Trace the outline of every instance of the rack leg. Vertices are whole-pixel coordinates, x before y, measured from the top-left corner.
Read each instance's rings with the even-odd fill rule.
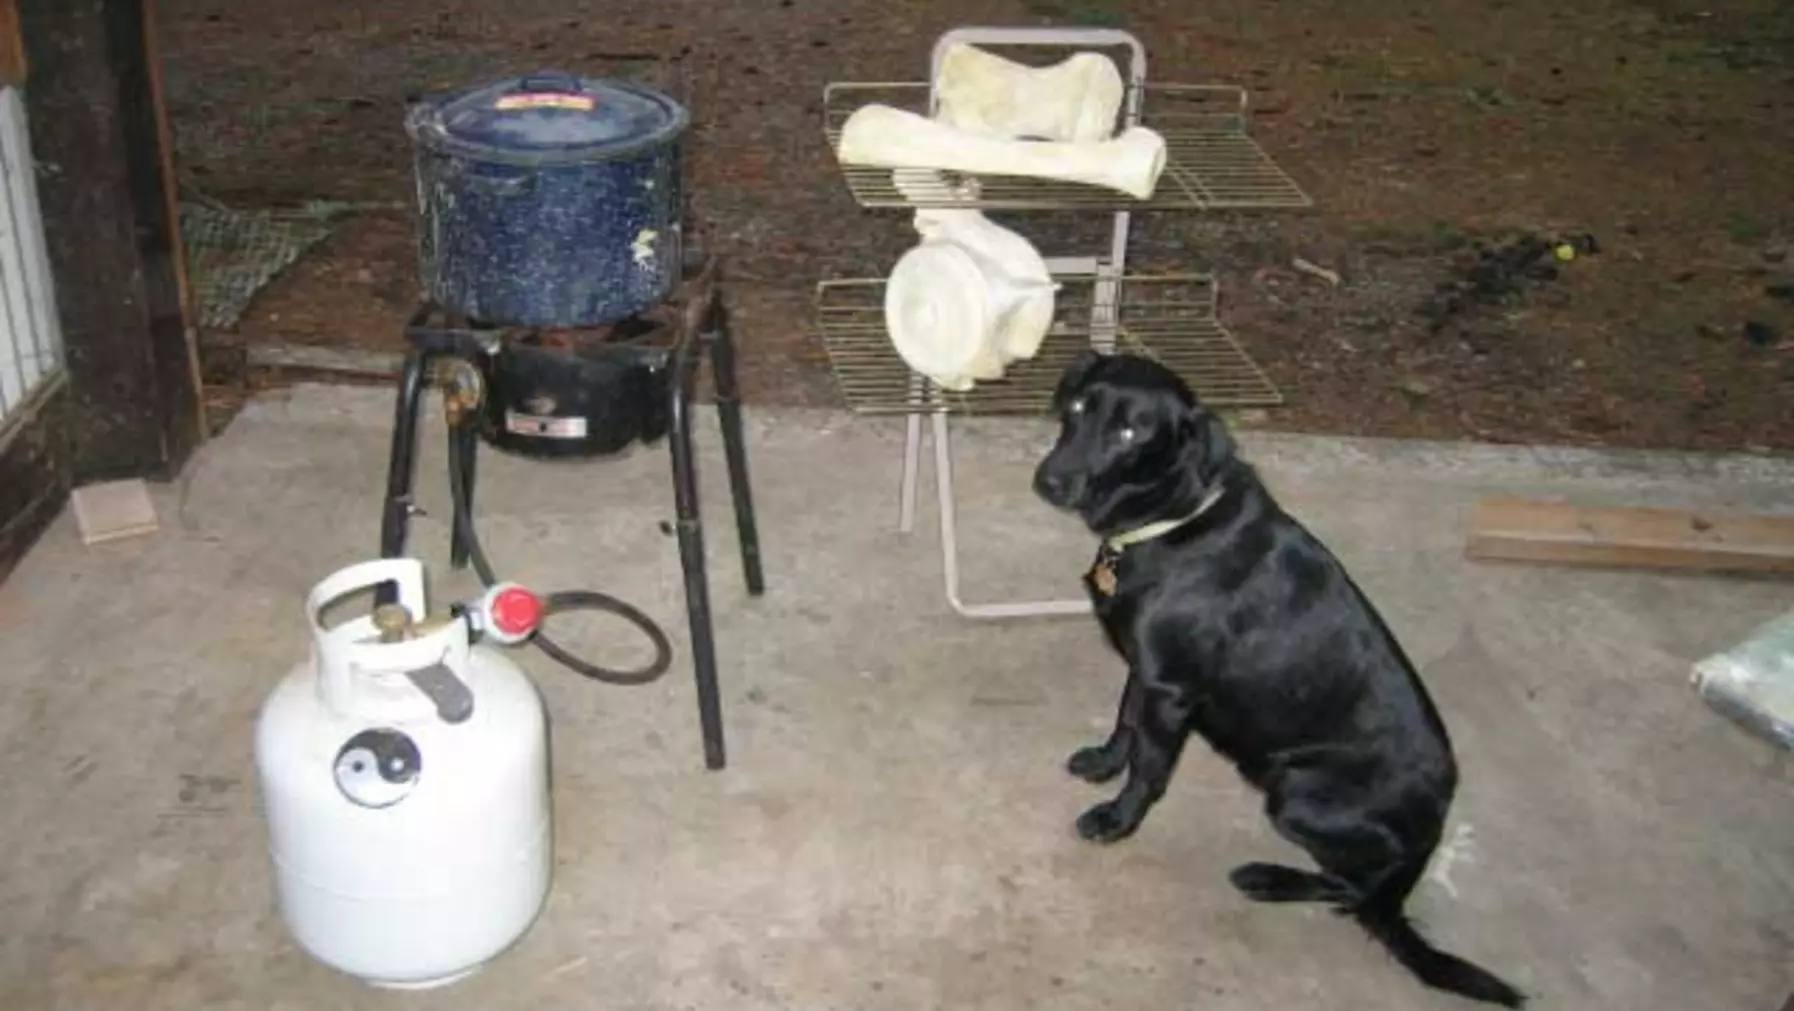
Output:
[[[1130,212],[1119,211],[1114,214],[1111,232],[1111,246],[1108,260],[1099,273],[1093,296],[1091,345],[1103,353],[1115,353],[1117,343],[1121,280],[1126,275],[1130,228]]]
[[[690,411],[696,356],[682,355],[677,358],[671,402],[670,444],[677,516],[676,527],[685,586],[700,722],[706,767],[712,771],[725,767],[726,759],[713,629],[692,437]]]
[[[387,481],[380,539],[380,558],[400,558],[405,551],[413,500],[412,496],[415,467],[416,430],[428,359],[424,351],[412,350],[407,353],[396,392]],[[396,583],[384,583],[377,588],[376,599],[379,604],[396,603],[398,592]]]
[[[918,497],[918,485],[922,423],[922,414],[911,412],[906,419],[906,440],[900,492],[899,531],[906,534],[913,531]],[[924,392],[923,381],[912,373],[909,380],[909,401],[913,404],[919,401]]]
[[[950,604],[960,615],[971,618],[995,619],[1024,617],[1083,615],[1092,612],[1088,598],[1007,603],[968,604],[963,601],[960,592],[956,514],[947,413],[938,413],[934,415],[933,431],[945,592]]]
[[[742,409],[733,341],[726,308],[718,303],[712,325],[702,338],[710,345],[715,391],[737,524],[745,581],[750,595],[758,596],[764,593],[764,576],[744,440]]]
[[[902,483],[900,489],[899,530],[903,533],[910,533],[914,530],[918,493],[922,418],[920,414],[912,413],[906,419],[906,442],[902,470]]]

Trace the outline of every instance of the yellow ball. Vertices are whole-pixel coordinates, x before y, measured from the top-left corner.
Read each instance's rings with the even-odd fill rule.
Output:
[[[1576,254],[1574,247],[1568,243],[1560,243],[1554,249],[1554,254],[1559,261],[1566,262],[1573,260]]]

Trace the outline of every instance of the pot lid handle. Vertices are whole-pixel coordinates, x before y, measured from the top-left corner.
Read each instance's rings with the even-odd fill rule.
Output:
[[[578,93],[583,91],[581,81],[573,75],[560,70],[541,70],[523,77],[519,83],[519,90],[528,93]]]

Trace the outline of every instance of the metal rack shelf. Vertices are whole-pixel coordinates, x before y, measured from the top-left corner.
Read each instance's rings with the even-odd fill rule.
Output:
[[[816,330],[827,350],[838,386],[851,411],[872,415],[962,414],[969,415],[1039,415],[1047,412],[1057,379],[1082,348],[1112,342],[1117,350],[1155,358],[1179,373],[1207,403],[1216,406],[1280,406],[1282,393],[1217,319],[1217,289],[1209,274],[1122,277],[1114,282],[1117,312],[1109,323],[1099,307],[1097,287],[1105,282],[1093,277],[1061,277],[1053,327],[1036,357],[1012,364],[1003,379],[979,383],[967,393],[948,392],[916,377],[895,351],[885,330],[883,278],[822,281],[815,293]]]
[[[860,207],[880,209],[942,207],[1000,210],[1177,210],[1181,211],[1302,209],[1312,207],[1313,201],[1260,147],[1248,132],[1248,95],[1244,88],[1216,85],[1145,84],[1138,88],[1140,123],[1162,134],[1167,144],[1167,160],[1154,194],[1144,201],[1094,185],[1012,176],[968,176],[914,169],[899,170],[840,164],[847,186]],[[928,112],[929,86],[924,82],[836,82],[824,87],[824,130],[831,152],[837,152],[843,125],[856,109],[875,102],[922,114]]]

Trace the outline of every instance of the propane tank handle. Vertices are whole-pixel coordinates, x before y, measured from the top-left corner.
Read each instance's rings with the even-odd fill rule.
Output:
[[[392,558],[364,562],[341,569],[316,585],[308,598],[308,618],[315,636],[325,632],[322,622],[322,611],[334,601],[355,591],[392,583],[398,588],[397,603],[403,607],[413,622],[421,621],[426,615],[426,602],[423,565],[421,561],[411,558]]]
[[[419,639],[393,643],[385,632],[423,620],[427,615],[423,564],[415,558],[392,558],[364,562],[339,570],[317,584],[308,597],[308,617],[324,701],[331,706],[347,706],[356,693],[352,678],[361,665],[356,662],[366,640],[378,637],[390,640],[382,648],[393,661],[414,660],[403,667],[428,667],[443,659],[440,647]],[[397,606],[386,605],[378,616],[354,618],[328,630],[322,624],[322,612],[335,601],[358,590],[374,588],[390,583],[397,586]],[[442,704],[429,689],[419,686],[441,708]]]

